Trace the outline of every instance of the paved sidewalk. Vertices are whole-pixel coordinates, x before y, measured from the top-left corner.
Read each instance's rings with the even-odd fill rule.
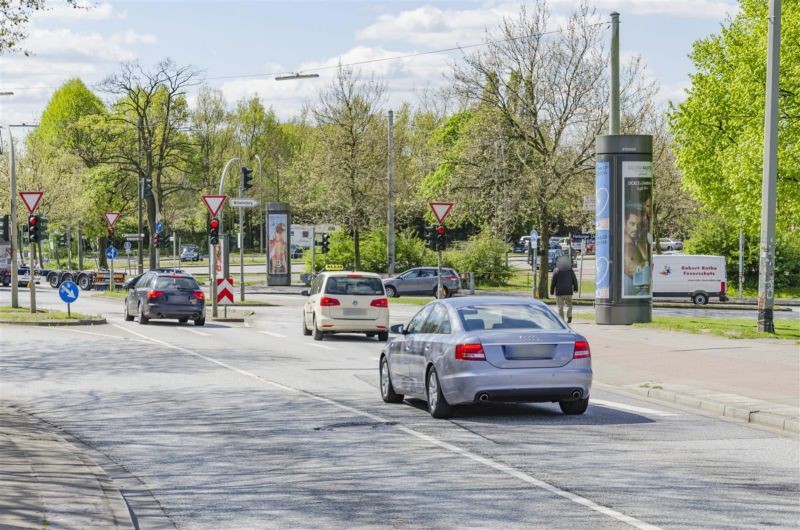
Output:
[[[792,341],[764,339],[744,340],[622,326],[603,326],[587,323],[574,323],[573,327],[588,338],[591,345],[595,382],[622,388],[650,397],[700,409],[709,412],[771,427],[793,433],[799,433],[800,405],[800,345]]]
[[[0,402],[0,529],[22,529],[101,528],[105,529],[134,528],[124,499],[103,470],[77,448],[53,432],[41,423]]]

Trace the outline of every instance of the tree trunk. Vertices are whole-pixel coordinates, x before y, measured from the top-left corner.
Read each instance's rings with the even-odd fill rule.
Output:
[[[108,245],[108,239],[106,236],[98,237],[98,261],[100,269],[110,269],[105,254],[105,250]]]
[[[537,298],[542,299],[548,298],[549,293],[549,273],[548,269],[549,263],[549,241],[550,235],[548,225],[543,213],[539,218],[539,223],[541,231],[540,237],[541,243],[541,257],[538,274],[539,274],[537,289]]]
[[[354,230],[354,270],[358,271],[361,269],[360,264],[360,233],[359,228],[356,227]]]

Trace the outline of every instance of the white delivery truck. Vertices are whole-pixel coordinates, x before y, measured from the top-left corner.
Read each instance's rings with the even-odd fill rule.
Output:
[[[696,304],[705,305],[711,297],[718,297],[720,301],[727,301],[726,288],[726,267],[725,258],[721,256],[672,254],[668,255],[653,255],[653,283],[652,287],[653,297],[688,297]]]

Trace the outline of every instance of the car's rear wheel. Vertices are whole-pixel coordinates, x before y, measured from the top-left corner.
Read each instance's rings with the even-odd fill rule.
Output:
[[[203,317],[201,318],[195,319],[194,322],[195,326],[204,326],[206,321],[205,317]]]
[[[432,417],[441,419],[449,417],[452,413],[452,408],[447,402],[442,392],[436,371],[432,366],[428,371],[426,388],[427,392],[428,409]]]
[[[145,316],[144,311],[144,307],[141,303],[139,306],[139,322],[141,325],[145,325],[149,323],[149,318]]]
[[[387,286],[385,290],[386,290],[386,296],[390,298],[394,298],[398,296],[396,288],[392,286]]]
[[[442,294],[441,298],[448,298],[449,296],[449,291],[446,286],[442,286]],[[438,286],[433,289],[433,294],[434,298],[440,298],[438,290]]]
[[[704,293],[697,293],[692,296],[692,301],[697,305],[706,305],[708,302],[708,297],[709,296]]]
[[[82,274],[78,276],[78,286],[83,290],[90,290],[92,286],[91,277],[87,274]]]
[[[313,340],[318,341],[319,341],[323,340],[324,334],[317,326],[315,317],[312,321],[313,330],[312,331],[313,336]]]
[[[560,401],[559,405],[562,411],[566,415],[581,415],[587,410],[589,402],[588,396],[587,398],[570,401]]]
[[[389,333],[385,331],[383,332],[379,332],[377,333],[378,341],[380,342],[384,342],[388,341],[388,339]]]
[[[134,316],[129,314],[128,310],[127,301],[126,299],[124,306],[124,310],[125,320],[130,322],[134,320]]]
[[[303,335],[305,336],[309,336],[313,333],[308,329],[306,325],[305,318],[305,314],[303,314],[302,319]]]
[[[59,285],[59,281],[58,274],[54,272],[48,275],[47,280],[51,287],[56,289]]]
[[[387,358],[384,355],[381,359],[380,368],[380,383],[381,395],[384,402],[389,403],[399,403],[403,401],[404,395],[396,393],[391,382]]]

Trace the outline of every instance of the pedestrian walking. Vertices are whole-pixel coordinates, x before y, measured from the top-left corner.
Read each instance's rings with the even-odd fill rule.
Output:
[[[566,304],[567,310],[567,322],[571,324],[572,318],[572,297],[573,293],[578,291],[578,281],[571,265],[571,259],[566,256],[561,256],[557,261],[555,270],[553,274],[550,286],[550,295],[556,294],[558,312],[560,317],[564,319],[564,307]]]

